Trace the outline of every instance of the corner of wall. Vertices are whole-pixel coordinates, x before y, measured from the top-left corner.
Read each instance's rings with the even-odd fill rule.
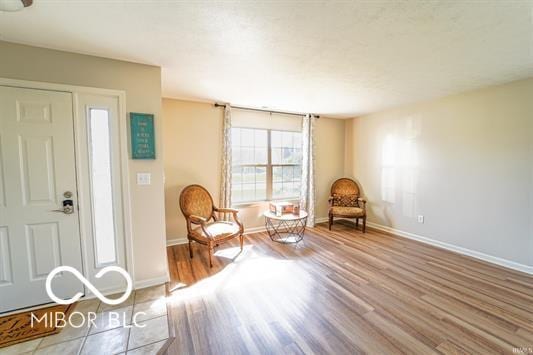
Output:
[[[353,176],[353,172],[354,166],[353,162],[354,156],[353,132],[354,122],[354,118],[350,118],[345,120],[344,129],[345,134],[344,137],[345,146],[344,159],[344,175],[348,177]]]

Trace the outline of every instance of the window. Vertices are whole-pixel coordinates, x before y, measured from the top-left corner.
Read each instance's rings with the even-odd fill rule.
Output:
[[[301,162],[302,158],[301,147],[301,133],[275,130],[244,128],[232,128],[232,202],[239,203],[281,199],[294,199],[299,197],[301,174]]]
[[[259,129],[232,128],[232,201],[238,202],[266,200],[267,196],[267,178],[268,156],[268,131]]]
[[[271,141],[271,150],[272,180],[273,184],[272,189],[272,199],[289,198],[299,197],[301,177],[302,173],[301,169],[302,153],[301,147],[302,145],[300,132],[270,131]]]
[[[116,262],[115,233],[115,228],[113,204],[111,162],[111,142],[108,111],[104,109],[95,109],[91,108],[89,111],[89,141],[90,177],[92,201],[94,238],[95,238],[95,249],[97,262],[97,266],[108,264]]]

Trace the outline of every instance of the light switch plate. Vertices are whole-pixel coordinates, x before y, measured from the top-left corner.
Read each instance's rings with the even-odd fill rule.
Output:
[[[422,215],[418,215],[418,219],[417,217],[418,223],[422,223],[423,225],[424,221],[424,216]]]
[[[137,173],[137,185],[150,185],[151,183],[151,173]]]

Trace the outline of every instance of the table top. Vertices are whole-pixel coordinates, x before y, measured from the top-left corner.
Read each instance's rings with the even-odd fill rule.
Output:
[[[265,211],[262,215],[266,218],[277,220],[283,220],[288,221],[299,220],[307,217],[308,215],[306,211],[300,210],[300,211],[299,215],[295,215],[291,213],[286,213],[281,216],[277,216],[273,213],[269,211]]]

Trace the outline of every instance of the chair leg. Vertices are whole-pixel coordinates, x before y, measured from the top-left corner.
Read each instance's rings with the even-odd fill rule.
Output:
[[[366,215],[363,219],[363,233],[367,232],[366,231]]]
[[[243,248],[244,236],[242,234],[239,236],[240,240],[240,249],[242,252]]]
[[[358,228],[359,224],[359,218],[356,218],[356,228]]]
[[[189,240],[189,251],[190,257],[192,260],[193,256],[192,243],[192,242],[193,241]]]
[[[211,269],[213,265],[212,262],[213,247],[211,243],[209,243],[208,245],[209,261],[209,265]]]
[[[333,216],[331,215],[329,216],[328,227],[331,232],[331,228],[333,223]]]

